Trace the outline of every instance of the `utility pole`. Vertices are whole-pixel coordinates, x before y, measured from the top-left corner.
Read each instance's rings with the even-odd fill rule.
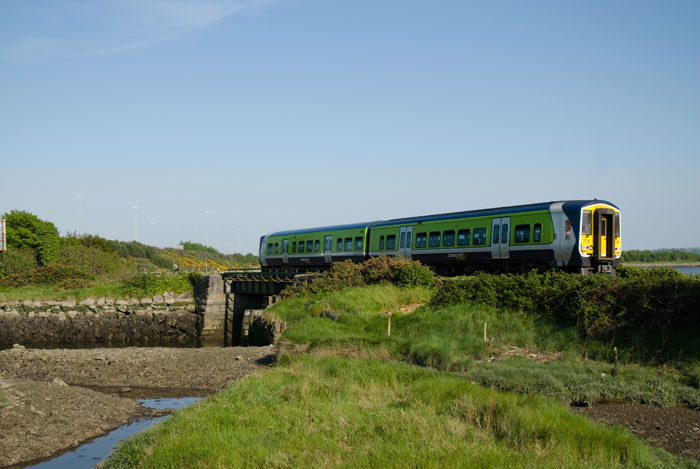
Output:
[[[205,246],[208,246],[209,224],[208,220],[209,218],[209,213],[208,211],[204,211],[205,217]]]
[[[78,237],[81,237],[83,233],[83,202],[84,195],[82,194],[77,194],[76,197],[78,199],[79,205],[79,224]]]
[[[134,211],[134,240],[138,242],[138,205],[135,205],[132,207]]]
[[[236,226],[236,235],[237,247],[236,252],[239,253],[240,253],[240,223],[237,223]]]

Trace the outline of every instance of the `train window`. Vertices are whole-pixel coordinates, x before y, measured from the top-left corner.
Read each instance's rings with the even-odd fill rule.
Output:
[[[429,246],[432,247],[439,247],[440,245],[441,237],[441,233],[439,232],[431,232],[429,236]]]
[[[342,251],[343,245],[342,238],[337,238],[336,243],[336,251]]]
[[[361,237],[356,237],[355,240],[355,249],[356,251],[360,251],[363,250],[363,238]]]
[[[298,243],[294,242],[293,241],[291,251],[292,253],[296,253],[297,248],[297,244]]]
[[[469,229],[458,230],[457,244],[460,246],[468,246],[470,243],[470,234],[471,234]]]
[[[395,250],[396,248],[396,236],[394,235],[388,235],[386,239],[386,249],[389,250]]]
[[[383,236],[381,236],[379,242],[379,249],[382,250],[384,249],[385,239],[385,237]]]
[[[567,240],[571,239],[572,233],[572,224],[571,220],[566,220],[565,223],[565,240]]]
[[[474,245],[485,245],[486,243],[486,228],[475,228],[474,231],[473,235],[474,239]]]
[[[411,232],[407,232],[406,244],[406,248],[409,249],[411,249],[412,239],[412,230]]]
[[[299,253],[303,253],[304,251],[304,242],[302,241],[300,241],[298,245],[298,251]]]
[[[405,232],[401,232],[400,235],[399,248],[402,249],[405,247],[405,242],[406,234]]]
[[[284,238],[282,248],[282,253],[284,254],[288,252],[288,250],[289,240]]]
[[[310,240],[306,242],[306,252],[312,252],[313,250],[313,240]]]
[[[320,250],[320,242],[319,240],[315,240],[314,243],[314,250],[315,252],[319,252]]]
[[[615,233],[615,237],[620,237],[620,213],[615,213],[614,215]]]
[[[418,248],[424,248],[426,247],[427,237],[427,233],[423,232],[416,234],[415,247]]]
[[[506,244],[508,243],[509,237],[509,224],[506,223],[502,225],[501,238],[501,243]]]
[[[273,245],[274,244],[270,243],[267,245],[267,249],[266,253],[268,254],[272,254],[273,249]]]
[[[492,234],[492,244],[497,244],[499,243],[500,225],[496,225],[493,227]],[[476,235],[475,233],[475,237],[476,239]]]
[[[530,225],[529,224],[525,225],[516,225],[515,229],[514,238],[514,243],[529,243],[530,239]]]
[[[582,235],[592,235],[592,210],[584,210],[582,217],[582,225],[581,229],[582,231]]]
[[[442,242],[443,246],[453,246],[455,242],[455,234],[454,230],[448,230],[450,231],[445,231],[443,234],[443,240]]]
[[[536,242],[541,242],[542,236],[542,224],[538,223],[534,225],[533,237],[533,241]]]
[[[352,238],[345,238],[344,243],[344,250],[347,251],[352,251]]]
[[[278,254],[279,252],[279,245],[280,244],[276,243],[274,245],[274,254]]]

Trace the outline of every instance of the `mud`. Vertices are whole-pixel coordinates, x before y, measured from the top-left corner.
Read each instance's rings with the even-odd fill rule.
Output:
[[[194,349],[168,348],[149,348],[49,350],[7,350],[0,352],[0,386],[6,399],[0,401],[0,467],[11,467],[46,458],[89,441],[138,418],[162,415],[163,412],[141,406],[132,398],[178,395],[203,396],[219,391],[231,382],[269,365],[275,360],[273,347],[223,348],[212,348]]]
[[[700,411],[682,407],[670,407],[666,408],[631,404],[613,403],[606,403],[577,409],[582,414],[598,422],[621,425],[651,445],[663,448],[673,454],[690,458],[700,462]]]

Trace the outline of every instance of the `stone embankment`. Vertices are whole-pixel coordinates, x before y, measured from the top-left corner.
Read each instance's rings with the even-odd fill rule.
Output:
[[[59,344],[63,346],[91,344],[147,344],[160,345],[194,343],[198,340],[201,329],[202,316],[195,312],[195,299],[190,295],[185,294],[177,295],[167,292],[162,295],[136,299],[90,298],[77,302],[72,299],[61,301],[51,301],[29,300],[0,303],[0,348],[7,348],[15,344],[43,346]]]

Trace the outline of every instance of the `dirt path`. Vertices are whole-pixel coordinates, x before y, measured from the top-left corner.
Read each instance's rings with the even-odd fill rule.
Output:
[[[598,422],[621,425],[653,446],[661,447],[673,454],[688,457],[700,462],[700,411],[682,407],[670,407],[666,408],[633,404],[609,403],[577,409],[584,415]]]
[[[139,417],[155,415],[157,411],[143,407],[134,400],[92,390],[85,387],[126,391],[130,388],[149,389],[157,394],[159,389],[176,390],[194,395],[210,394],[220,390],[228,384],[268,365],[274,361],[274,349],[269,347],[231,348],[212,348],[199,349],[149,348],[54,350],[7,350],[0,352],[0,388],[9,402],[0,403],[0,467],[12,466],[47,457],[102,435]]]

